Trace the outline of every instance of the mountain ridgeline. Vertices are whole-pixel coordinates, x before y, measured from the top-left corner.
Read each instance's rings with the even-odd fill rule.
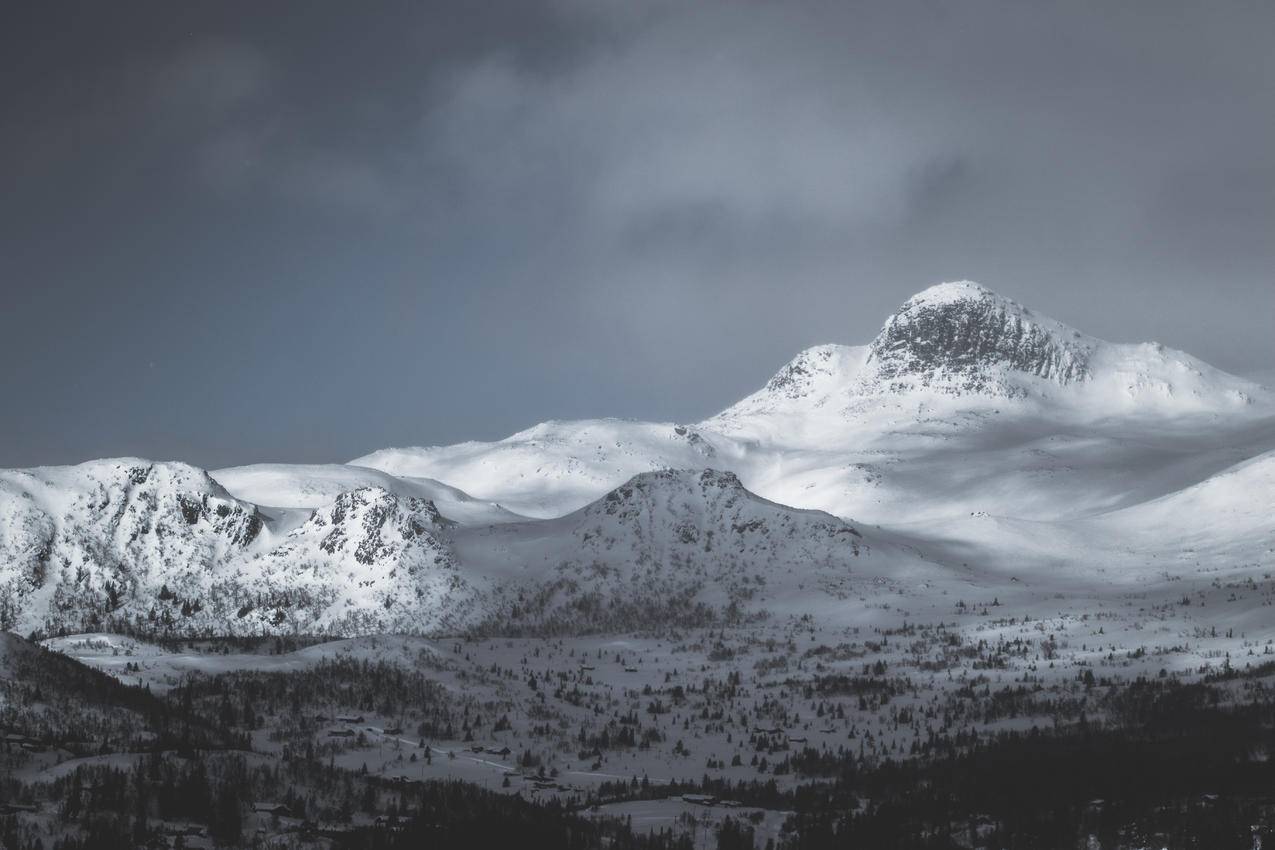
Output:
[[[441,515],[432,502],[371,487],[348,491],[293,526],[266,520],[256,507],[228,496],[202,472],[179,465],[122,460],[99,462],[42,476],[36,471],[6,474],[2,545],[10,566],[2,584],[4,628],[50,634],[106,630],[158,636],[293,634],[351,635],[389,632],[444,634],[492,630],[495,622],[525,632],[595,630],[648,621],[652,609],[669,621],[758,616],[746,603],[785,574],[830,571],[829,581],[848,581],[854,561],[867,550],[858,531],[835,517],[766,502],[745,490],[733,474],[710,470],[668,471],[640,475],[586,508],[562,519],[463,527]]]
[[[868,363],[874,367],[876,379],[898,393],[914,385],[940,388],[949,393],[997,393],[1013,396],[1027,394],[1028,390],[1013,379],[1017,375],[1035,376],[1064,386],[1089,379],[1089,358],[1097,342],[1052,320],[1035,318],[1031,311],[972,283],[957,283],[936,287],[909,300],[891,317],[871,345]]]
[[[935,580],[993,556],[977,517],[996,518],[998,551],[1031,553],[1044,538],[1101,541],[1129,531],[1170,550],[1190,521],[1193,547],[1258,558],[1273,535],[1275,519],[1248,516],[1227,540],[1235,499],[1198,497],[1229,490],[1237,463],[1266,466],[1275,449],[1275,400],[1269,390],[1154,343],[1116,344],[1094,339],[979,286],[964,282],[937,285],[907,300],[866,346],[824,345],[802,352],[757,392],[698,425],[621,421],[546,422],[497,442],[382,450],[342,465],[261,465],[208,472],[183,464],[121,459],[0,472],[0,627],[29,634],[113,630],[153,635],[564,633],[810,614],[845,617],[843,600],[879,593],[923,593]]]

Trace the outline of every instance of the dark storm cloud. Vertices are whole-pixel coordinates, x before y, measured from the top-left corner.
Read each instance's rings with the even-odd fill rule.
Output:
[[[1156,338],[1235,371],[1260,371],[1274,362],[1275,62],[1269,47],[1275,15],[1266,3],[578,3],[382,6],[370,17],[336,4],[46,5],[11,14],[1,45],[14,71],[0,80],[2,274],[7,301],[0,323],[2,464],[50,463],[124,452],[218,464],[266,459],[339,460],[379,446],[495,437],[543,418],[608,414],[694,420],[756,387],[799,348],[824,341],[864,342],[906,295],[938,280],[970,277],[1094,334],[1123,341]]]

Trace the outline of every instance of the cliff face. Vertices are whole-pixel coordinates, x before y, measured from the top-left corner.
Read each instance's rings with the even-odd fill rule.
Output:
[[[1031,311],[976,284],[964,282],[936,285],[908,300],[886,323],[870,346],[868,379],[878,391],[902,391],[923,386],[950,393],[977,393],[1020,396],[1027,392],[1015,378],[1027,375],[1065,385],[1086,381],[1090,377],[1089,360],[1095,343],[1073,329],[1049,319],[1032,315]]]

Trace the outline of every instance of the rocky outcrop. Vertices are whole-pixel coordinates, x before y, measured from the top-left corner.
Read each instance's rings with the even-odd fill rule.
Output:
[[[1027,392],[1019,378],[1030,377],[1065,385],[1082,382],[1089,378],[1089,358],[1094,343],[1076,331],[1050,319],[1034,316],[1031,311],[976,284],[964,282],[942,284],[923,291],[906,302],[887,322],[871,344],[864,390],[899,392],[923,386],[950,393],[986,393],[1021,397]]]

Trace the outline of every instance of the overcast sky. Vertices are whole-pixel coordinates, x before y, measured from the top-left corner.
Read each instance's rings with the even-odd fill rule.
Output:
[[[901,300],[938,280],[971,278],[1085,331],[1114,341],[1160,340],[1236,373],[1267,371],[1275,364],[1275,10],[1271,2],[739,2],[230,3],[100,2],[7,4],[0,26],[0,465],[37,465],[126,453],[214,466],[266,460],[339,462],[379,447],[499,438],[543,419],[607,415],[694,422],[758,387],[799,349],[823,342],[866,343]]]

